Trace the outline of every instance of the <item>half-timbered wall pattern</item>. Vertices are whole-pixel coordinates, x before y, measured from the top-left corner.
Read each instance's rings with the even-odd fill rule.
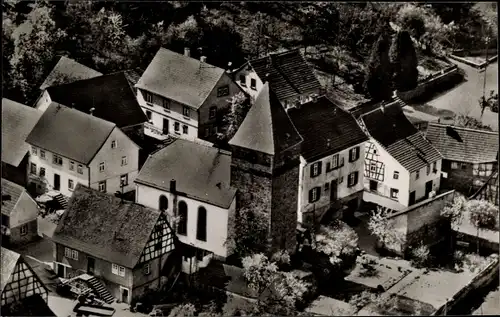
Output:
[[[170,228],[164,215],[162,215],[158,221],[148,242],[145,247],[140,259],[139,263],[147,262],[171,251],[174,247],[174,243],[172,231]]]
[[[47,301],[47,292],[46,290],[38,279],[28,267],[24,262],[18,262],[16,267],[2,293],[1,302],[2,306],[8,304],[19,301],[23,299],[31,296],[35,294],[40,294],[45,301]]]
[[[364,172],[365,177],[377,180],[383,182],[384,180],[384,173],[385,167],[384,163],[380,161],[380,157],[377,152],[376,147],[372,142],[366,142],[365,161],[365,174]]]

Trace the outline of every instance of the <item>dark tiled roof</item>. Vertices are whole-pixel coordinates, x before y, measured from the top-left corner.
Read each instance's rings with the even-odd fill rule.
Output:
[[[93,158],[107,139],[115,127],[113,123],[104,120],[77,110],[66,107],[56,103],[52,103],[43,114],[40,119],[26,139],[26,142],[35,146],[39,147],[84,164],[88,164]]]
[[[301,154],[306,161],[310,162],[343,150],[352,146],[368,140],[368,138],[356,121],[352,115],[333,103],[326,97],[321,97],[316,100],[303,105],[299,109],[295,108],[290,109],[288,113],[295,126],[304,140],[301,146]]]
[[[220,79],[226,73],[223,69],[206,63],[202,63],[196,59],[182,55],[161,47],[137,83],[136,87],[184,104],[197,109],[203,104]]]
[[[421,134],[405,116],[398,102],[385,105],[383,109],[376,109],[361,116],[362,121],[370,135],[387,150],[389,154],[393,157],[405,168],[411,173],[434,162],[442,157],[438,150]]]
[[[61,219],[53,236],[53,241],[105,260],[114,263],[130,268],[134,268],[138,261],[148,241],[154,227],[160,218],[160,212],[144,206],[126,201],[122,202],[120,198],[78,184],[70,200],[68,208]]]
[[[236,133],[228,144],[253,150],[272,155],[277,154],[303,141],[303,140],[276,96],[270,88],[267,82],[261,90],[254,104],[250,109]]]
[[[170,180],[176,179],[176,190],[194,199],[205,202],[225,208],[228,208],[233,201],[236,191],[235,189],[230,187],[230,174],[231,156],[227,153],[213,147],[210,147],[186,140],[178,139],[149,157],[140,171],[136,179],[136,183],[152,186],[168,192],[170,191]]]
[[[56,65],[47,77],[40,87],[41,91],[51,86],[64,84],[79,80],[92,78],[97,77],[103,74],[79,63],[75,61],[64,56],[62,56]]]
[[[498,132],[493,132],[481,130],[477,130],[466,128],[435,123],[430,123],[427,129],[426,136],[441,153],[446,160],[474,163],[481,163],[497,161],[499,136]]]
[[[26,138],[42,115],[43,112],[31,107],[3,98],[2,103],[2,162],[4,162],[17,167],[21,162],[30,149],[29,145],[25,142]]]
[[[298,50],[292,50],[283,53],[273,54],[249,62],[252,67],[263,82],[266,82],[266,76],[268,73],[267,79],[272,89],[280,100],[321,88],[321,86],[312,69]]]
[[[130,75],[123,72],[118,72],[111,74],[97,77],[89,79],[76,81],[68,84],[50,87],[47,89],[52,101],[68,106],[88,114],[91,108],[95,108],[93,115],[97,117],[116,124],[119,128],[140,124],[146,122],[147,118],[139,104],[129,81]]]
[[[3,247],[1,247],[1,271],[0,288],[0,292],[2,292],[7,284],[17,264],[20,257],[20,254],[17,253]]]
[[[2,199],[1,212],[2,214],[10,216],[10,215],[25,189],[21,186],[2,178],[1,181],[1,188],[2,196],[7,195],[11,196],[9,200]]]

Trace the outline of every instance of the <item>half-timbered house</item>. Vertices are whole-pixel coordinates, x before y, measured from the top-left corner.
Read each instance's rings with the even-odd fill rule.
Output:
[[[174,235],[164,213],[135,203],[124,201],[117,197],[106,194],[79,184],[70,200],[68,208],[57,227],[53,237],[56,246],[55,250],[54,269],[59,276],[66,277],[87,274],[94,276],[94,285],[98,279],[112,296],[126,303],[130,303],[132,299],[141,296],[146,288],[159,288],[168,278],[164,275],[170,275],[170,265],[174,262],[171,256],[174,249]]]

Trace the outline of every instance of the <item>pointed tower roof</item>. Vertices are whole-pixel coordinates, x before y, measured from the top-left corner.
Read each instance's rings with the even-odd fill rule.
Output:
[[[279,153],[303,141],[301,137],[282,106],[274,92],[269,89],[269,84],[266,82],[257,97],[255,103],[251,108],[234,136],[228,144],[261,152],[272,155]]]

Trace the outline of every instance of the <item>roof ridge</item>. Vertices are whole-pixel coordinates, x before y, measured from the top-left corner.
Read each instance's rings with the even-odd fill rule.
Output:
[[[433,122],[429,122],[429,126],[448,127],[450,127],[457,130],[462,130],[474,132],[484,133],[488,134],[499,135],[499,131],[492,131],[479,129],[475,129],[459,126],[448,124]]]

